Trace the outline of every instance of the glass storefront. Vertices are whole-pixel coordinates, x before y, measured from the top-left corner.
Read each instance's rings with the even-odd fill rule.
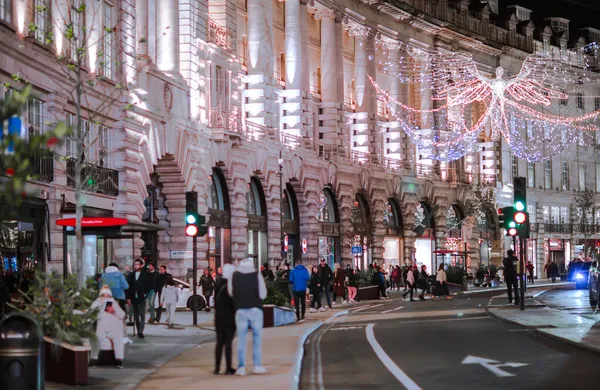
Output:
[[[268,258],[267,243],[267,232],[248,230],[248,253],[249,257],[253,259],[255,267],[259,269],[262,264],[266,263]]]
[[[397,265],[401,265],[401,260],[403,251],[402,240],[397,237],[385,237],[383,245],[384,249],[383,258],[385,262],[394,266]]]
[[[415,261],[419,268],[423,265],[426,265],[428,270],[434,270],[433,258],[434,242],[431,238],[417,238],[415,241]]]
[[[318,241],[318,249],[319,259],[325,258],[328,265],[333,269],[334,264],[336,257],[336,242],[337,238],[333,237],[319,236]]]
[[[35,223],[15,221],[5,221],[0,229],[0,251],[2,263],[2,269],[17,272],[35,268],[43,258],[43,226],[39,223]]]
[[[112,250],[113,244],[112,240],[105,240],[101,237],[98,237],[94,235],[85,235],[82,251],[83,263],[83,270],[78,269],[76,260],[76,237],[70,234],[67,238],[67,269],[70,274],[82,272],[86,278],[95,276],[95,275],[103,272],[106,252],[107,263],[112,262]]]

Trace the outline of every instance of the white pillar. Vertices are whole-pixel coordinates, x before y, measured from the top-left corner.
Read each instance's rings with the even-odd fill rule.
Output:
[[[171,0],[156,0],[156,8],[158,12],[156,14],[156,48],[157,66],[158,70],[170,73],[179,73],[179,2]]]
[[[69,9],[67,1],[55,0],[52,3],[52,7],[51,11],[52,15],[52,30],[54,38],[54,43],[57,55],[65,55],[69,44],[65,35]]]
[[[374,31],[367,27],[363,27],[361,32],[356,34],[355,55],[355,78],[356,88],[357,112],[369,112],[373,109],[374,92],[374,88],[369,80],[368,76],[375,78],[375,61],[369,58],[369,56],[374,56]]]
[[[265,76],[272,77],[274,69],[273,65],[274,61],[273,44],[272,12],[271,4],[265,7],[265,2],[261,0],[248,0],[248,49],[249,55],[248,74],[264,74]]]
[[[389,133],[385,138],[389,139],[388,145],[384,148],[390,152],[385,154],[384,156],[401,161],[403,154],[403,139],[404,133],[400,128],[398,123],[390,124],[390,129]],[[390,98],[400,103],[405,104],[406,97],[403,93],[405,90],[404,85],[401,84],[398,78],[398,70],[392,70],[389,75],[389,92]],[[389,57],[389,62],[396,65],[399,63],[399,45],[395,42],[387,42],[386,44],[388,49]],[[404,116],[404,112],[399,111],[396,106],[396,115]],[[396,122],[395,117],[390,117],[389,122]],[[394,103],[390,103],[390,107],[394,107]]]
[[[336,24],[334,11],[328,9],[319,11],[315,15],[316,19],[321,21],[321,102],[337,102],[337,75],[338,69],[336,69]]]
[[[302,30],[303,24],[307,24],[307,20],[306,5],[301,4],[300,0],[287,0],[285,4],[285,62],[286,84],[286,89],[300,89],[303,85],[303,45],[304,47]]]
[[[149,59],[148,50],[148,41],[149,37],[148,24],[148,0],[135,0],[136,25],[137,47],[137,52],[138,58],[143,59]]]

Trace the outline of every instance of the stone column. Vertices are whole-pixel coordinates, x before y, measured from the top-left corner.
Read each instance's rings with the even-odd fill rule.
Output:
[[[179,2],[170,0],[156,0],[156,7],[157,11],[156,18],[156,58],[158,70],[173,74],[179,73]]]
[[[371,207],[371,221],[373,237],[372,256],[372,261],[377,262],[377,264],[382,264],[383,262],[384,242],[386,230],[383,220],[383,218],[386,206],[386,198],[384,190],[379,189],[373,191]]]
[[[400,162],[405,154],[402,149],[403,147],[403,138],[404,133],[400,128],[399,124],[394,117],[389,117],[389,132],[384,136],[387,140],[384,149],[384,156],[396,160]],[[398,78],[398,71],[392,71],[389,75],[389,92],[390,98],[403,104],[407,104],[405,101],[407,97],[405,85],[401,84]],[[385,44],[387,46],[389,55],[389,62],[393,64],[399,64],[399,44],[396,42],[388,40]],[[391,103],[390,107],[394,107],[394,103]],[[402,112],[397,110],[397,114]]]
[[[306,71],[304,67],[304,46],[303,41],[306,36],[308,21],[307,16],[306,3],[299,0],[287,0],[285,3],[285,63],[286,89],[303,89],[308,82]]]
[[[144,59],[148,62],[150,59],[148,53],[148,41],[149,37],[148,28],[148,0],[135,0],[135,16],[136,30],[137,42],[136,46],[137,48],[137,55],[140,60]]]

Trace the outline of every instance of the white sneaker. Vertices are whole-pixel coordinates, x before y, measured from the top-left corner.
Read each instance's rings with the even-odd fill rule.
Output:
[[[256,366],[255,368],[254,366],[253,373],[256,374],[266,374],[267,372],[267,371],[264,367],[260,366]]]
[[[321,312],[323,312],[327,311],[327,308],[324,306],[323,305],[320,309]]]
[[[124,337],[123,341],[125,345],[126,344],[131,344],[134,342],[128,337]]]
[[[332,303],[332,306],[335,306],[336,304],[336,303],[334,300]]]
[[[349,303],[345,300],[341,300],[343,301],[340,303],[344,304]]]
[[[316,313],[317,311],[317,309],[313,307],[314,308],[312,308],[308,311],[311,313]]]
[[[240,376],[246,376],[246,371],[244,367],[239,367],[236,372],[235,375]]]

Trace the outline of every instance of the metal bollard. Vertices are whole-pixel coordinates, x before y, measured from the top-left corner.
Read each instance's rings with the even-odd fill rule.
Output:
[[[41,328],[32,316],[26,313],[13,313],[0,322],[0,389],[7,390],[44,390],[44,376],[42,360],[42,350],[43,336]]]

